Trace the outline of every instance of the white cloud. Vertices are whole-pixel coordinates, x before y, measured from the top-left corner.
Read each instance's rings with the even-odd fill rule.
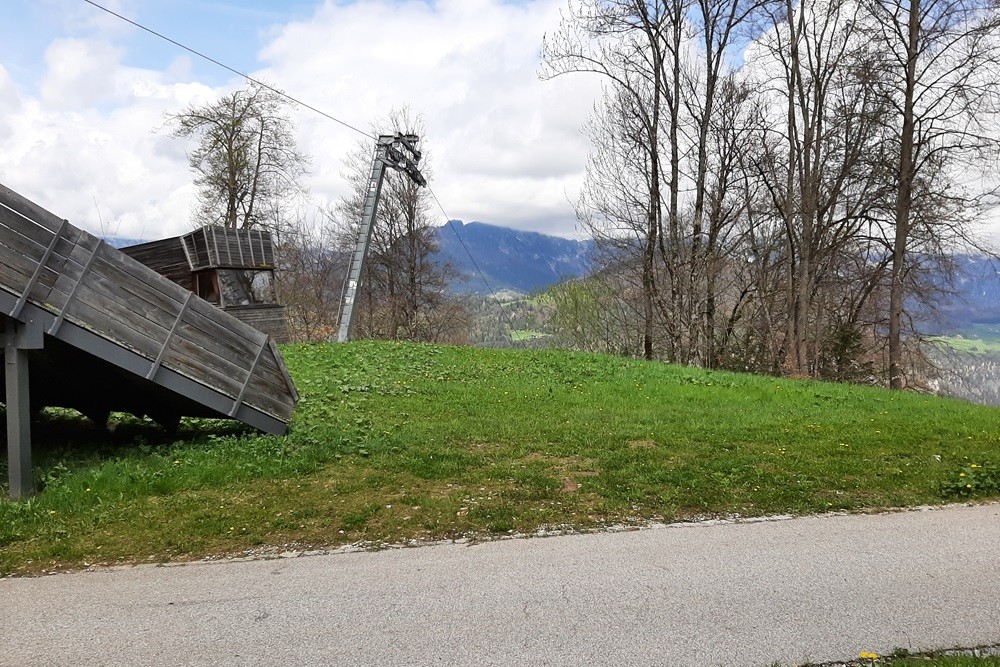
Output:
[[[16,112],[20,106],[20,96],[6,69],[0,63],[0,114],[4,114]]]
[[[5,143],[10,141],[12,133],[9,117],[18,111],[21,106],[20,96],[6,69],[0,64],[0,143]]]
[[[123,51],[104,41],[73,39],[61,39],[50,44],[45,53],[47,70],[41,85],[41,98],[49,106],[70,109],[86,108],[102,101],[114,93],[115,76],[119,68]]]
[[[574,220],[565,190],[579,187],[588,146],[578,130],[590,110],[600,81],[583,76],[544,82],[537,79],[538,55],[544,30],[557,26],[559,1],[548,0],[519,5],[492,0],[399,3],[381,0],[351,4],[325,3],[310,20],[286,25],[261,55],[271,65],[262,75],[308,102],[366,130],[372,120],[406,104],[423,115],[427,126],[426,145],[433,154],[435,172],[434,188],[451,216],[493,222],[559,234],[572,234]],[[313,192],[338,195],[343,186],[341,160],[358,138],[327,120],[300,113],[298,118],[307,149],[314,155]],[[517,213],[528,207],[534,212],[526,218]]]
[[[395,107],[407,106],[424,116],[427,127],[425,147],[432,153],[435,190],[451,216],[564,235],[573,235],[574,221],[570,200],[581,182],[588,145],[578,130],[591,108],[600,81],[584,75],[543,82],[536,77],[542,33],[556,27],[561,0],[537,0],[516,5],[499,0],[443,0],[439,2],[372,0],[361,3],[325,2],[308,19],[272,27],[260,57],[269,65],[260,75],[298,98],[364,129]],[[213,99],[224,92],[191,80],[190,56],[181,53],[160,72],[130,67],[113,25],[98,29],[98,37],[58,39],[47,46],[46,69],[36,98],[28,82],[14,82],[0,66],[0,181],[90,231],[151,239],[187,231],[195,196],[182,142],[169,136],[163,114]],[[342,162],[360,136],[301,107],[295,113],[301,147],[313,156],[312,193],[318,201],[334,201],[346,191]]]
[[[40,99],[25,97],[13,112],[0,108],[0,131],[10,129],[0,159],[0,181],[62,217],[91,232],[134,238],[152,238],[187,232],[194,193],[182,143],[170,137],[164,126],[164,110],[181,108],[195,99],[211,96],[213,91],[202,85],[169,83],[159,73],[120,66],[117,56],[108,61],[114,47],[97,41],[85,44],[62,40],[48,51],[52,54],[70,54],[81,58],[75,67],[56,61],[46,79]],[[92,80],[97,90],[85,104],[82,89]],[[95,63],[101,63],[107,70],[94,75]]]

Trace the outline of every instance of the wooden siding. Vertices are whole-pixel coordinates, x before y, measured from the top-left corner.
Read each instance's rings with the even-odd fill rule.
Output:
[[[0,185],[0,288],[55,315],[54,322],[48,332],[52,336],[64,319],[151,361],[151,375],[160,365],[233,399],[237,409],[242,402],[287,424],[299,398],[277,350],[266,335],[206,302],[150,268]]]
[[[234,229],[210,224],[181,237],[192,270],[196,271],[209,268],[232,268],[273,269],[275,264],[272,239],[269,231]]]
[[[152,269],[190,291],[195,291],[195,284],[191,268],[186,255],[180,238],[176,237],[122,248],[122,252]]]
[[[286,318],[283,305],[253,305],[251,306],[225,306],[223,310],[260,331],[268,335],[277,343],[289,343],[289,338]]]

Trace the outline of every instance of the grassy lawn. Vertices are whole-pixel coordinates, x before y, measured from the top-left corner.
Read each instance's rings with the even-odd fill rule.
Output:
[[[857,387],[732,374],[558,351],[506,351],[364,342],[286,347],[283,352],[303,397],[288,437],[261,437],[233,423],[192,420],[169,442],[150,424],[122,418],[112,434],[91,428],[84,419],[52,412],[37,426],[36,467],[42,491],[27,502],[0,501],[0,573],[29,573],[88,564],[175,560],[261,549],[301,548],[534,532],[541,528],[594,528],[610,524],[720,516],[823,512],[995,498],[1000,496],[1000,411],[957,401]]]
[[[956,656],[954,657],[910,658],[892,662],[893,667],[1000,667],[1000,657],[978,657]]]

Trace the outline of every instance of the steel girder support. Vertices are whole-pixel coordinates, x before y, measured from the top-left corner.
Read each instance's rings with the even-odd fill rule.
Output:
[[[41,323],[29,318],[23,322],[4,316],[3,321],[4,364],[5,378],[9,493],[11,498],[17,500],[31,495],[33,491],[31,433],[31,414],[29,392],[29,367],[28,350],[41,349],[44,343]]]
[[[419,140],[418,135],[398,133],[394,135],[380,135],[377,142],[371,175],[369,179],[355,248],[352,254],[341,305],[341,313],[337,341],[342,343],[348,341],[353,320],[357,297],[360,290],[365,265],[373,231],[376,221],[379,200],[386,169],[390,167],[404,173],[421,187],[426,187],[426,180],[417,168],[422,155],[416,147]]]

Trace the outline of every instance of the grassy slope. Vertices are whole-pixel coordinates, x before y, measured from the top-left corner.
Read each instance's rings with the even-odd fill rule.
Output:
[[[923,655],[901,658],[895,658],[891,656],[882,657],[875,660],[858,660],[851,664],[861,667],[877,667],[881,665],[891,665],[895,667],[1000,667],[1000,657],[982,657],[959,655],[950,656],[932,655]]]
[[[0,572],[26,572],[98,562],[163,560],[289,544],[333,546],[344,543],[532,531],[544,526],[590,527],[619,522],[736,514],[745,515],[884,507],[1000,496],[1000,411],[955,401],[856,387],[721,373],[558,351],[520,352],[368,342],[286,347],[285,356],[303,396],[289,437],[259,437],[224,423],[192,422],[176,443],[158,443],[155,428],[126,422],[111,436],[92,429],[81,437],[94,443],[63,447],[59,417],[43,425],[36,461],[46,489],[27,503],[0,502]]]

